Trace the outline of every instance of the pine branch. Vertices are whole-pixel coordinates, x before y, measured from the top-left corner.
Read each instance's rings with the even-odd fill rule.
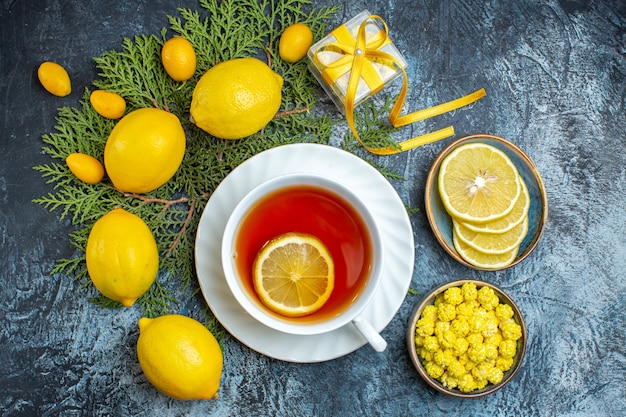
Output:
[[[90,91],[86,89],[78,108],[65,107],[59,110],[54,132],[42,136],[44,150],[52,162],[34,167],[52,187],[52,191],[33,201],[69,220],[75,227],[69,237],[77,252],[72,258],[58,260],[50,274],[71,276],[95,294],[87,273],[84,253],[90,230],[95,221],[115,207],[121,207],[141,217],[155,236],[160,257],[160,272],[154,285],[137,303],[144,316],[151,317],[175,311],[180,302],[171,287],[184,290],[196,284],[194,265],[194,245],[199,219],[210,195],[226,176],[249,157],[278,145],[303,142],[329,143],[334,120],[313,110],[322,91],[308,70],[304,61],[294,64],[283,62],[278,55],[278,40],[285,27],[300,20],[311,26],[318,40],[326,31],[325,21],[332,17],[338,8],[314,8],[310,0],[199,0],[200,10],[178,8],[178,16],[168,16],[169,28],[165,28],[157,35],[142,35],[124,39],[120,50],[106,52],[94,59],[99,77],[93,81],[94,87],[118,93],[126,99],[128,112],[141,107],[158,107],[178,115],[187,133],[187,147],[182,164],[172,179],[156,190],[144,195],[123,193],[116,189],[107,178],[95,185],[84,184],[74,177],[63,161],[72,152],[88,153],[103,162],[104,147],[115,122],[102,117],[95,112],[89,102]],[[273,70],[282,75],[284,80],[283,97],[279,114],[260,132],[247,138],[235,141],[220,140],[212,137],[190,123],[188,114],[193,88],[202,74],[218,62],[245,56],[268,57]],[[164,41],[173,34],[185,37],[192,43],[197,54],[197,73],[187,82],[176,82],[167,75],[160,61],[160,52]],[[98,295],[90,299],[100,307],[120,307],[117,303]],[[207,327],[216,326],[216,322],[207,312]],[[191,288],[194,295],[198,293],[197,286]]]

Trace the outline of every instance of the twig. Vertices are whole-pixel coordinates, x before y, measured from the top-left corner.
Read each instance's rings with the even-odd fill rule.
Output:
[[[192,200],[186,217],[184,222],[179,232],[166,253],[164,257],[169,257],[173,251],[180,241],[181,237],[183,236],[192,217],[195,210],[196,202],[195,200]]]
[[[131,193],[124,193],[125,197],[135,198],[140,200],[145,203],[154,203],[163,204],[162,212],[166,210],[174,204],[183,203],[189,203],[189,208],[186,217],[180,230],[164,256],[169,257],[182,238],[193,216],[197,203],[197,199],[191,199],[188,197],[182,197],[172,200],[161,199],[163,198],[147,197],[139,194]],[[199,198],[208,198],[211,193],[205,192],[200,195]]]
[[[124,196],[138,199],[145,203],[158,203],[164,205],[163,210],[164,211],[170,207],[175,204],[189,202],[190,199],[187,197],[183,197],[173,200],[168,200],[159,198],[149,197],[144,196],[139,194],[131,193],[124,193]]]
[[[309,111],[309,108],[304,108],[302,109],[297,109],[289,110],[277,113],[274,117],[274,118],[278,118],[294,114],[304,113]]]
[[[271,67],[271,58],[270,51],[272,47],[272,43],[270,41],[270,43],[267,50],[264,52],[266,52],[267,62],[268,67],[272,68]]]

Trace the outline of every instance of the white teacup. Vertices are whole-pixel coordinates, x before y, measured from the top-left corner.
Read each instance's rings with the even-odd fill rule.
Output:
[[[309,173],[294,173],[275,177],[253,188],[237,205],[227,221],[222,242],[222,264],[228,286],[238,302],[250,316],[269,327],[288,334],[305,335],[321,334],[343,327],[351,322],[371,345],[379,352],[385,351],[387,343],[366,319],[362,318],[362,312],[372,300],[382,279],[383,255],[382,240],[377,224],[368,208],[353,192],[335,180],[321,175]],[[316,233],[304,230],[290,230],[290,222],[296,223],[301,210],[279,205],[281,192],[303,188],[328,196],[331,202],[347,208],[343,213],[350,213],[351,218],[333,227],[334,218],[323,217],[317,210],[304,214],[310,217],[318,217],[326,229],[337,227],[337,233],[343,233],[345,224],[352,222],[359,227],[358,240],[364,242],[363,264],[358,274],[362,282],[350,292],[343,293],[337,288],[342,286],[340,279],[354,281],[355,269],[346,266],[342,271],[342,262],[348,265],[349,261],[343,259],[345,250],[334,250],[333,258],[336,268],[334,293],[326,304],[319,311],[300,318],[285,317],[271,311],[259,299],[251,283],[252,269],[250,258],[257,253],[266,241],[276,236],[263,235],[274,232],[267,230],[257,233],[256,229],[266,229],[261,225],[269,223],[261,220],[265,215],[283,210],[289,216],[278,217],[286,221],[277,228],[287,228],[280,233],[289,232]],[[342,237],[329,242],[318,236],[327,246],[339,245]],[[275,204],[275,210],[260,210],[261,206]],[[243,245],[249,239],[259,241]],[[350,239],[357,234],[351,233]],[[350,226],[353,231],[357,226]]]

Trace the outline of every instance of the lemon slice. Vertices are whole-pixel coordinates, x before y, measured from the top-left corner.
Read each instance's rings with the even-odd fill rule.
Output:
[[[507,253],[519,246],[525,237],[528,231],[528,217],[524,216],[520,224],[514,227],[506,233],[495,234],[481,233],[475,232],[467,228],[460,223],[453,220],[453,224],[454,232],[459,240],[474,249],[485,254],[493,254],[495,255]]]
[[[263,303],[271,310],[282,315],[290,317],[299,317],[313,313],[321,308],[329,298],[334,287],[334,265],[332,257],[325,245],[317,238],[311,235],[296,233],[286,233],[272,240],[265,245],[256,257],[253,269],[253,278],[255,290]]]
[[[458,236],[453,231],[453,243],[455,248],[459,255],[469,263],[480,268],[491,269],[499,269],[510,265],[515,259],[519,251],[519,245],[510,251],[503,254],[486,254],[476,250],[458,239]]]
[[[493,221],[504,217],[512,211],[521,193],[520,177],[517,168],[506,154],[493,146],[481,143],[469,143],[459,147],[451,152],[442,162],[438,178],[439,191],[442,202],[449,214],[457,220],[474,223],[484,223]]]
[[[524,180],[520,177],[521,192],[518,200],[510,213],[503,218],[486,223],[476,223],[476,224],[460,221],[459,222],[461,225],[468,229],[478,233],[484,233],[499,234],[508,232],[515,227],[522,223],[525,217],[527,217],[530,206],[530,196]]]

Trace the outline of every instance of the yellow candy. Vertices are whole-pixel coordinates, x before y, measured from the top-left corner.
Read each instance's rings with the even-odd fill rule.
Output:
[[[519,339],[522,335],[521,326],[512,320],[505,322],[500,325],[500,331],[501,329],[503,339],[515,341]]]
[[[464,301],[464,296],[463,296],[461,288],[457,287],[452,287],[447,289],[444,293],[444,299],[447,303],[455,306],[459,304]]]
[[[416,334],[415,341],[418,353],[422,359],[427,373],[448,388],[468,392],[484,388],[488,383],[497,384],[501,382],[505,372],[512,367],[517,350],[517,341],[522,335],[521,326],[513,319],[514,311],[509,305],[501,303],[494,290],[486,285],[478,289],[474,283],[467,283],[460,287],[451,287],[436,297],[433,304],[425,307],[416,325]]]

